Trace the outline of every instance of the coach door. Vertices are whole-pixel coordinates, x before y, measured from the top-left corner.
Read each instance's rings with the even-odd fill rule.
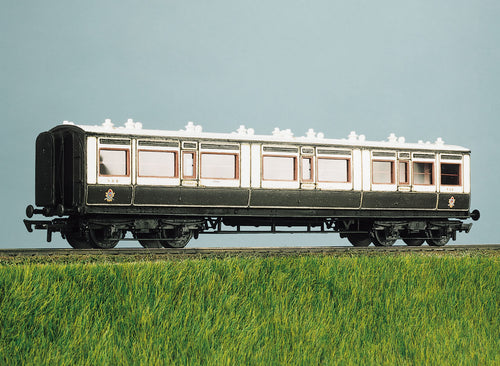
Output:
[[[197,186],[198,171],[197,166],[197,152],[198,142],[186,142],[182,142],[181,161],[181,184],[184,186]]]
[[[112,138],[99,138],[97,146],[97,156],[88,155],[88,164],[94,163],[95,175],[97,178],[97,186],[88,181],[87,193],[87,204],[92,205],[130,205],[132,201],[132,178],[135,174],[136,167],[131,162],[136,160],[131,151],[131,139],[126,139]],[[93,147],[89,145],[88,152]],[[88,172],[89,177],[93,179],[94,172],[91,177]]]
[[[300,166],[300,181],[302,189],[315,189],[315,170],[314,147],[301,147]]]
[[[397,171],[397,175],[396,173],[397,178],[398,190],[401,191],[411,191],[411,177],[410,173],[411,169],[411,156],[409,152],[398,152]]]
[[[99,140],[98,153],[98,162],[97,166],[98,172],[98,184],[131,185],[131,143],[129,139],[103,138]]]

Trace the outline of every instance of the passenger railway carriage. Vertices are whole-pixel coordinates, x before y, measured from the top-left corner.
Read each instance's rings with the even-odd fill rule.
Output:
[[[473,224],[462,222],[468,218],[479,219],[479,211],[470,212],[470,150],[461,147],[445,145],[440,138],[434,143],[408,143],[392,134],[386,142],[370,142],[352,132],[347,139],[327,139],[311,130],[303,137],[294,137],[290,131],[275,129],[272,135],[260,136],[242,126],[232,134],[203,133],[200,127],[190,123],[181,131],[156,131],[142,129],[142,125],[129,120],[124,127],[115,127],[107,120],[102,126],[78,126],[67,122],[39,135],[36,142],[36,208],[30,205],[26,211],[30,219],[37,213],[48,217],[59,216],[50,220],[24,220],[28,230],[46,229],[48,242],[53,232],[58,232],[75,248],[113,248],[128,232],[145,247],[184,247],[193,236],[197,238],[200,233],[245,232],[301,230],[305,232],[336,232],[356,246],[389,246],[401,238],[407,245],[416,246],[426,243],[436,246],[444,245],[460,231],[468,232]]]

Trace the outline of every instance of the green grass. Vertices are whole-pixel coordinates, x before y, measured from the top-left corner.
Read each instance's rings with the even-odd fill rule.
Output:
[[[439,256],[413,254],[402,256],[347,256],[333,257],[313,256],[278,258],[234,258],[122,263],[21,264],[0,266],[0,364],[211,364],[215,365],[254,364],[428,364],[471,365],[500,364],[500,257],[483,255]]]

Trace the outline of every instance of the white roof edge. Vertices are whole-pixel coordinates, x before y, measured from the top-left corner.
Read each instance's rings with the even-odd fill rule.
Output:
[[[315,133],[311,128],[307,131],[306,136],[294,137],[290,130],[280,130],[276,128],[271,135],[255,135],[253,129],[242,126],[235,132],[229,133],[217,133],[203,132],[201,126],[189,122],[185,130],[151,130],[143,129],[141,122],[133,122],[130,118],[123,127],[116,127],[107,119],[103,125],[81,125],[65,121],[62,123],[76,126],[87,132],[123,135],[152,136],[182,138],[202,138],[226,140],[236,140],[249,142],[286,143],[294,143],[303,145],[312,144],[360,147],[405,149],[418,150],[442,150],[461,152],[470,152],[470,149],[460,146],[443,144],[445,143],[440,137],[434,143],[420,141],[416,143],[409,143],[402,137],[397,138],[394,134],[391,134],[386,141],[367,141],[364,135],[358,135],[353,131],[346,139],[334,139],[324,138],[322,133]]]

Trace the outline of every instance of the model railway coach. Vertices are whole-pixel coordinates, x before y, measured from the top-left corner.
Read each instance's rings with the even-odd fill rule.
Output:
[[[440,246],[455,238],[457,232],[469,231],[472,224],[463,220],[480,218],[477,209],[470,213],[470,151],[465,148],[447,145],[440,139],[433,143],[408,143],[392,134],[386,142],[367,142],[364,136],[351,133],[347,139],[325,139],[322,134],[309,130],[305,137],[294,137],[290,131],[275,129],[272,135],[255,135],[252,129],[241,127],[235,132],[227,134],[204,133],[200,127],[190,123],[181,131],[156,131],[142,129],[142,125],[129,120],[124,127],[114,127],[109,119],[101,126],[79,126],[67,122],[39,135],[36,142],[35,201],[37,208],[28,205],[26,214],[31,219],[35,213],[54,218],[46,220],[23,220],[30,233],[34,228],[46,230],[48,242],[53,232],[58,232],[75,248],[113,248],[128,232],[145,247],[184,247],[190,239],[202,233],[245,232],[336,232],[356,246],[391,246],[400,238],[408,245],[417,246],[427,241],[429,245]]]

